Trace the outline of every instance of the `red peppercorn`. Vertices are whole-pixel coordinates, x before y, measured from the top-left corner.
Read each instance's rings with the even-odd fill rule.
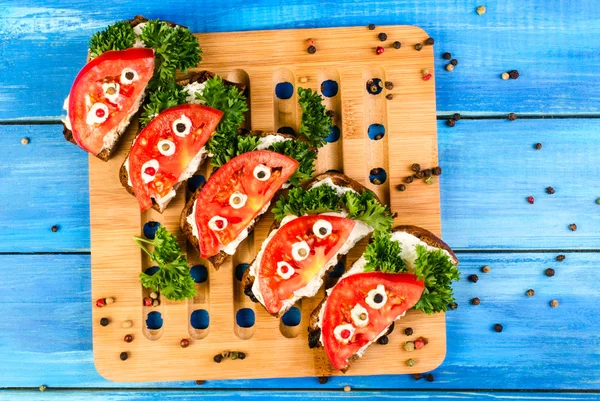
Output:
[[[528,196],[527,199],[528,203],[533,204],[534,204],[534,200],[535,201],[533,196]]]
[[[105,299],[98,299],[96,302],[96,306],[100,308],[106,305]]]
[[[143,298],[144,306],[152,306],[152,299],[148,297]]]
[[[377,46],[376,49],[376,54],[379,55],[383,54],[384,52],[384,48],[381,46]]]
[[[426,345],[425,341],[421,338],[420,338],[414,341],[415,348],[418,350],[421,349]]]
[[[185,338],[180,341],[180,346],[183,348],[187,348],[190,344],[190,343],[189,339]]]
[[[129,343],[133,341],[133,339],[132,335],[128,334],[126,336],[125,334],[124,341],[127,343]]]
[[[421,78],[425,81],[427,81],[431,79],[432,78],[432,74],[427,74],[425,75]]]

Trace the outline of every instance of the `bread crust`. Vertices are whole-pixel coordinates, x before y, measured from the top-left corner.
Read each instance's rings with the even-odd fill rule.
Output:
[[[405,232],[412,235],[416,237],[427,244],[427,245],[445,250],[449,253],[454,263],[454,264],[458,265],[459,263],[458,259],[452,249],[442,240],[430,231],[420,227],[412,225],[401,225],[393,228],[391,232]]]

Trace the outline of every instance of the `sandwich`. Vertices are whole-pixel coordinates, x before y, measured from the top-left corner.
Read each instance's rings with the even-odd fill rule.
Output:
[[[137,15],[133,20],[118,22],[93,35],[89,44],[89,61],[78,74],[62,107],[67,111],[67,115],[63,118],[64,138],[104,161],[109,160],[116,148],[118,141],[140,108],[148,91],[173,80],[177,69],[185,70],[190,67],[195,67],[201,59],[201,50],[195,37],[191,35],[189,29],[164,21],[149,21]]]
[[[278,200],[274,209],[276,219],[267,238],[263,243],[260,251],[245,273],[242,280],[245,292],[254,302],[258,302],[273,316],[281,316],[302,298],[314,296],[322,285],[324,275],[362,239],[374,231],[389,231],[393,223],[393,217],[388,207],[382,204],[373,192],[343,174],[335,172],[330,172],[319,175],[306,185],[306,189],[296,188],[289,191],[288,197],[282,197]]]
[[[390,326],[412,309],[430,314],[445,311],[454,300],[451,283],[459,279],[458,260],[453,252],[443,241],[427,230],[413,226],[398,226],[390,232],[377,232],[363,254],[339,280],[334,286],[326,291],[326,297],[313,312],[309,321],[309,348],[322,347],[333,368],[346,372],[352,362],[363,356],[369,346],[388,333]]]

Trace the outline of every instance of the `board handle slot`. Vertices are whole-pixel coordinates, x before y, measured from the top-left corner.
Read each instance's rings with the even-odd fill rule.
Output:
[[[254,233],[250,233],[246,239],[240,244],[232,258],[232,274],[234,301],[233,306],[234,332],[237,337],[243,340],[248,340],[254,336],[256,329],[256,316],[255,303],[244,294],[243,284],[241,280],[244,273],[253,259],[254,239]]]
[[[322,95],[324,104],[328,113],[332,116],[332,125],[329,136],[326,139],[327,144],[319,150],[316,166],[316,173],[319,174],[330,170],[343,171],[343,140],[342,129],[343,123],[342,119],[340,75],[337,69],[328,68],[319,70],[317,74],[318,92]]]
[[[299,300],[296,304],[289,309],[280,319],[279,329],[282,335],[287,338],[295,338],[301,333],[303,325],[302,324],[302,306],[303,300]]]
[[[368,180],[364,180],[366,184],[379,198],[382,202],[389,203],[390,190],[387,174],[389,164],[388,155],[388,135],[385,135],[385,130],[388,126],[387,121],[387,103],[385,85],[385,72],[381,66],[373,65],[369,65],[363,71],[363,81],[365,86],[363,91],[364,119],[364,137],[365,155],[366,153],[364,176],[368,176]],[[395,149],[395,151],[401,151],[401,149]]]
[[[275,71],[273,75],[273,88],[274,120],[274,130],[278,132],[297,135],[298,131],[297,118],[297,99],[296,90],[294,83],[296,82],[294,73],[290,70],[286,68],[280,68]]]
[[[240,84],[244,85],[245,89],[243,93],[247,100],[248,110],[244,115],[245,117],[244,123],[242,124],[242,128],[249,130],[251,129],[251,104],[250,99],[251,93],[250,80],[249,76],[245,70],[239,69],[234,69],[233,71],[229,72],[226,78],[229,81]]]

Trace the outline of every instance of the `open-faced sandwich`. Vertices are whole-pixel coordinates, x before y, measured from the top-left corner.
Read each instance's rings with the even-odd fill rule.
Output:
[[[447,310],[450,303],[454,301],[451,283],[459,278],[458,260],[450,248],[440,239],[427,230],[413,226],[397,226],[391,233],[381,232],[376,234],[364,253],[340,279],[334,286],[326,291],[327,296],[312,314],[309,323],[309,348],[323,347],[332,367],[345,372],[353,361],[361,357],[369,346],[387,333],[390,326],[411,308],[430,314]]]
[[[106,162],[112,156],[121,135],[129,125],[132,118],[139,110],[148,89],[153,89],[174,79],[176,70],[195,67],[201,59],[201,52],[198,42],[188,29],[163,21],[149,21],[139,16],[131,20],[116,23],[97,33],[91,39],[89,45],[89,54],[90,60],[77,75],[64,105],[67,115],[63,120],[65,138]]]
[[[323,284],[323,277],[356,243],[375,230],[389,231],[393,223],[393,217],[388,207],[383,205],[372,192],[357,182],[340,173],[330,172],[319,175],[306,185],[306,189],[300,188],[291,189],[286,198],[282,197],[277,202],[274,211],[276,220],[256,257],[244,274],[243,281],[244,291],[253,301],[258,302],[272,315],[281,316],[301,298],[314,296]]]

